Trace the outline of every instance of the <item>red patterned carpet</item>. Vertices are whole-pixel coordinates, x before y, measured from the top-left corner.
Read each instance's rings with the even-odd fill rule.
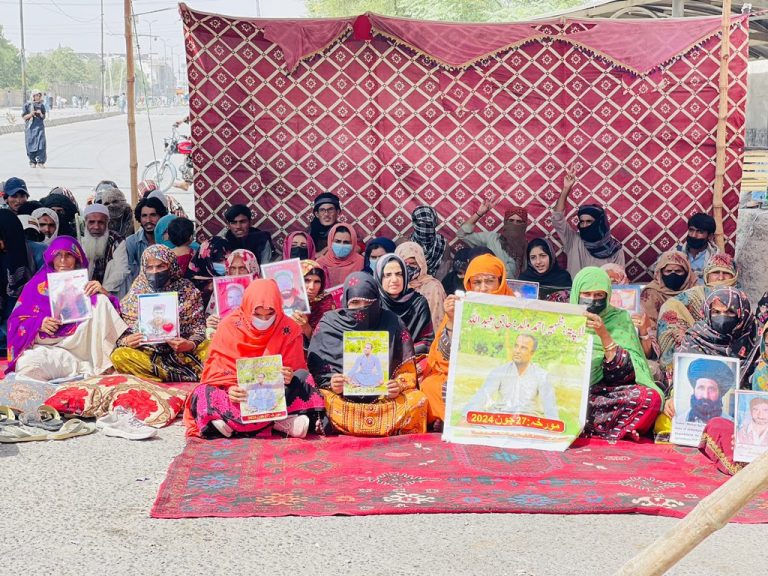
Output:
[[[668,445],[621,443],[613,445],[597,440],[584,441],[566,452],[518,451],[443,443],[437,434],[374,439],[347,437],[296,439],[259,438],[206,441],[193,438],[171,465],[151,512],[153,518],[312,516],[430,513],[543,513],[560,514],[631,513],[683,517],[703,498],[728,479],[695,449]],[[749,504],[734,521],[744,523],[768,523],[768,492]]]

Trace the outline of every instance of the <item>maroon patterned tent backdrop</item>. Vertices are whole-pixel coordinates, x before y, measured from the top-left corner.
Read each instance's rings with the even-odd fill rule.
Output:
[[[531,216],[530,235],[552,235],[549,209],[556,201],[567,164],[579,173],[570,206],[589,201],[607,205],[615,235],[624,243],[630,277],[645,279],[645,269],[686,234],[686,217],[697,211],[712,211],[720,45],[720,18],[657,21],[567,20],[496,25],[441,24],[364,15],[356,19],[308,20],[248,20],[195,12],[182,5],[187,51],[195,167],[196,216],[208,234],[221,231],[225,206],[235,202],[250,203],[262,227],[279,233],[305,228],[312,217],[311,199],[327,189],[342,197],[344,218],[354,223],[365,236],[410,234],[412,209],[422,204],[434,205],[443,221],[440,231],[452,241],[455,229],[475,211],[483,198],[497,202],[479,226],[496,230],[508,204],[525,205]],[[732,20],[724,222],[725,237],[734,240],[743,148],[748,22],[744,16]]]

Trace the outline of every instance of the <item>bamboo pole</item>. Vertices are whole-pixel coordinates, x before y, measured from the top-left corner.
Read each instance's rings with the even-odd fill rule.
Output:
[[[703,500],[683,519],[667,532],[625,564],[615,575],[620,576],[651,576],[662,575],[711,534],[721,528],[753,498],[768,488],[768,453],[767,451]]]
[[[137,171],[138,167],[136,141],[135,98],[135,76],[132,22],[132,0],[124,0],[124,30],[126,49],[126,88],[127,120],[129,140],[129,167],[131,191],[131,202],[134,207],[138,202],[138,186]]]
[[[719,100],[718,119],[716,137],[716,166],[713,199],[713,215],[716,225],[715,242],[722,252],[725,246],[723,231],[723,195],[725,168],[726,140],[726,122],[728,114],[728,78],[729,74],[728,65],[730,53],[730,34],[731,0],[723,0],[722,11],[722,24],[719,85]]]

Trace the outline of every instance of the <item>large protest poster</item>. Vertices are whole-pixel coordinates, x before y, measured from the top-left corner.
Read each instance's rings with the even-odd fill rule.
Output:
[[[581,306],[483,294],[470,292],[456,304],[446,399],[446,419],[442,439],[453,442],[504,447],[563,451],[579,436],[585,424],[588,398],[592,349],[592,337],[586,333],[586,318]]]

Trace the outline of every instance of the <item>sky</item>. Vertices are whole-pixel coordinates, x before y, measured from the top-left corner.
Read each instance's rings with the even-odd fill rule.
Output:
[[[28,55],[61,47],[70,47],[77,52],[100,53],[100,0],[22,0],[24,13],[25,48]],[[170,56],[171,47],[176,55],[181,53],[183,41],[181,23],[177,8],[178,3],[171,0],[133,0],[133,10],[138,16],[137,23],[141,53],[149,52],[150,34],[161,39],[152,43],[152,53]],[[188,0],[187,5],[200,11],[246,17],[256,17],[259,4],[262,17],[276,18],[307,16],[303,0]],[[125,54],[123,11],[123,0],[104,0],[104,39],[105,53]],[[0,0],[0,19],[4,36],[20,48],[19,0]],[[144,15],[140,13],[166,9],[167,10]]]

